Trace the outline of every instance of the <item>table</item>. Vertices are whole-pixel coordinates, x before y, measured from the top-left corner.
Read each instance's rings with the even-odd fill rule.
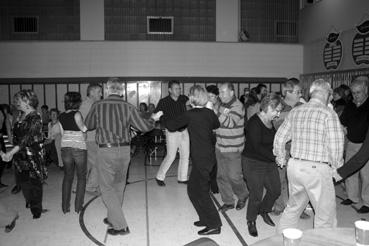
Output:
[[[303,231],[302,239],[299,246],[355,246],[355,232],[354,228],[319,228],[317,229],[311,229]],[[273,236],[257,242],[251,246],[279,246],[283,245],[283,236],[280,234]]]

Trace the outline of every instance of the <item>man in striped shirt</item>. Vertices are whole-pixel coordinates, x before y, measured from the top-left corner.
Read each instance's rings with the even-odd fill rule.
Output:
[[[107,209],[108,215],[103,222],[110,226],[107,233],[113,235],[124,235],[130,232],[122,210],[122,206],[128,166],[130,162],[130,142],[131,138],[129,132],[131,125],[143,133],[154,129],[154,120],[156,120],[162,115],[162,111],[154,115],[153,114],[152,119],[148,120],[142,118],[136,108],[132,105],[124,101],[121,97],[123,89],[122,85],[118,78],[110,78],[107,83],[107,87],[108,97],[93,104],[86,118],[85,123],[89,130],[96,129],[96,141],[98,145],[97,154],[97,166],[100,189],[103,201]]]
[[[245,138],[244,137],[244,119],[245,113],[243,105],[234,95],[234,86],[230,83],[224,83],[219,88],[219,97],[221,101],[221,105],[217,111],[217,115],[220,123],[220,128],[217,129],[216,136],[216,155],[218,168],[217,179],[219,190],[224,205],[219,209],[224,212],[234,208],[234,200],[233,193],[239,198],[235,209],[239,210],[243,208],[248,197],[248,191],[245,183],[243,177],[241,161],[241,153],[244,147]]]
[[[327,106],[332,92],[329,82],[320,79],[313,82],[310,91],[311,98],[308,103],[292,109],[276,133],[274,141],[274,153],[276,156],[276,161],[282,168],[286,163],[286,151],[285,146],[287,142],[291,140],[291,157],[288,161],[287,171],[289,192],[289,199],[286,207],[281,217],[277,231],[280,232],[284,229],[297,227],[299,217],[306,207],[310,199],[310,201],[315,211],[314,228],[325,227],[335,227],[337,223],[336,216],[336,206],[335,193],[332,176],[334,170],[343,165],[344,134],[338,117],[335,111]]]

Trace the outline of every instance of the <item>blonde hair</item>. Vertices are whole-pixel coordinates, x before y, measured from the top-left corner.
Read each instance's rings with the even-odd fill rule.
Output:
[[[202,87],[198,85],[195,85],[191,87],[189,93],[189,100],[192,105],[197,106],[205,106],[208,101],[208,96],[206,90]]]

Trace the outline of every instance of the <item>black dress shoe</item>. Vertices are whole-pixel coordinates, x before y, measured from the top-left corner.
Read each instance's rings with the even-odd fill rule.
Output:
[[[125,235],[130,233],[129,228],[127,227],[125,228],[120,230],[116,230],[113,228],[109,228],[107,231],[108,234],[113,235]]]
[[[349,199],[346,199],[342,201],[341,204],[344,205],[348,205],[355,204],[355,202],[353,202],[353,201]]]
[[[165,182],[156,178],[157,179],[155,179],[157,184],[160,186],[165,186],[166,185]]]
[[[249,234],[254,237],[257,237],[258,235],[258,234],[256,226],[256,222],[254,221],[249,221],[247,222]]]
[[[176,181],[180,184],[188,184],[188,181]]]
[[[240,210],[244,208],[246,204],[247,198],[246,199],[240,200],[239,199],[236,206],[236,210]]]
[[[229,210],[234,208],[234,204],[223,204],[219,209],[219,211],[224,212],[228,211]]]
[[[206,227],[205,229],[198,231],[198,235],[207,235],[216,234],[220,234],[221,231],[221,227],[213,228]]]
[[[260,214],[262,217],[265,223],[271,226],[275,226],[274,222],[273,221],[268,214],[269,213],[262,212],[264,213],[260,213]]]
[[[368,213],[369,213],[369,207],[364,205],[365,206],[363,206],[359,209],[356,211],[361,214]]]
[[[203,222],[199,221],[195,221],[194,224],[195,226],[200,227],[206,226]]]
[[[103,221],[103,223],[111,227],[113,227],[113,225],[109,222],[108,218],[104,218]]]
[[[11,191],[12,194],[16,194],[20,192],[21,191],[21,187],[17,185],[13,187]]]
[[[39,219],[41,217],[41,213],[36,213],[38,214],[33,214],[33,219]]]
[[[0,184],[0,188],[4,188],[8,187],[8,185],[1,183]]]
[[[7,233],[11,232],[14,228],[16,224],[16,221],[19,217],[19,215],[16,215],[16,216],[12,221],[10,224],[5,226],[5,232]]]

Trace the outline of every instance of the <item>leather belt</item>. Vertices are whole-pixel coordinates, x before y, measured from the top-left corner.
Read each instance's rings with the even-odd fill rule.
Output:
[[[313,162],[322,164],[326,164],[329,165],[329,163],[328,162],[320,161],[307,160],[305,159],[292,157],[292,159],[303,161]]]
[[[117,147],[124,146],[128,146],[131,144],[127,142],[123,142],[121,143],[111,143],[99,144],[98,146],[101,148],[106,148]]]

